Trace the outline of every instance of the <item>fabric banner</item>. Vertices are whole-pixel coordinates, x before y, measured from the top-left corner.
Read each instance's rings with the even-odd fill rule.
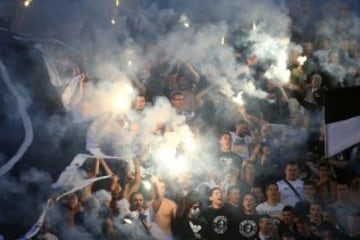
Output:
[[[360,142],[360,86],[358,87],[340,88],[327,91],[325,97],[325,113],[326,135],[326,140],[325,147],[326,157],[331,157],[344,150]]]

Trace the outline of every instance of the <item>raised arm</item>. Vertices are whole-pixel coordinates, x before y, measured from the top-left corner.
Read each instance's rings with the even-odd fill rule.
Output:
[[[199,74],[189,62],[184,62],[184,65],[191,75],[193,79],[196,83],[199,82],[200,78],[200,75]]]
[[[88,179],[95,178],[99,173],[99,167],[100,159],[98,158],[96,158],[94,164],[93,169],[92,169],[88,172],[87,177]]]
[[[135,159],[134,161],[135,169],[135,178],[133,183],[129,189],[128,192],[127,196],[129,196],[130,197],[132,193],[137,192],[139,191],[141,183],[141,174],[140,161],[139,159]]]

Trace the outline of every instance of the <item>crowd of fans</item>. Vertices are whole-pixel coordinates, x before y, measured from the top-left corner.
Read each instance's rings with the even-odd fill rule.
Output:
[[[303,47],[303,53],[291,52],[288,63],[291,74],[289,83],[283,84],[264,76],[268,60],[249,53],[248,49],[234,47],[234,58],[254,76],[254,85],[266,93],[265,99],[243,94],[244,104],[238,105],[228,98],[209,80],[211,73],[201,72],[188,60],[177,60],[173,66],[166,61],[172,57],[160,54],[157,60],[145,60],[138,74],[130,74],[131,83],[137,92],[130,112],[117,116],[106,114],[93,118],[87,134],[86,146],[78,152],[87,152],[91,157],[77,169],[82,179],[91,179],[101,175],[111,176],[109,181],[103,181],[100,187],[91,184],[80,190],[62,197],[59,201],[52,200],[39,234],[34,239],[202,239],[259,239],[263,240],[360,239],[360,146],[354,146],[330,158],[325,157],[324,97],[328,89],[360,85],[360,50],[356,30],[358,26],[347,4],[340,4],[335,13],[327,14],[315,24],[312,20],[316,11],[302,6],[304,10],[301,14],[290,8],[290,16],[292,20],[292,41]],[[162,121],[156,122],[150,132],[142,126],[146,111],[154,105],[159,98],[167,99],[180,123],[189,126],[201,147],[212,141],[216,143],[211,150],[203,148],[188,170],[177,174],[175,165],[163,173],[154,159],[155,140],[177,129],[178,123]],[[91,103],[92,91],[102,80],[88,72],[86,68],[75,66],[72,75],[80,75],[77,90],[67,107],[74,118],[92,115]],[[121,156],[124,163],[121,176],[111,156]],[[303,64],[298,61],[300,54],[308,58]],[[177,149],[178,155],[185,151],[180,144]],[[324,31],[325,22],[333,27]],[[327,16],[338,16],[328,20]],[[217,140],[209,139],[210,134]]]

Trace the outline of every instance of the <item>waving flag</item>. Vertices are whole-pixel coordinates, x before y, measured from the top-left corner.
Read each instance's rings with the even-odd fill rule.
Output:
[[[325,99],[325,113],[326,135],[326,142],[325,146],[326,156],[330,157],[360,142],[360,86],[357,87],[341,88],[330,90],[326,92]]]

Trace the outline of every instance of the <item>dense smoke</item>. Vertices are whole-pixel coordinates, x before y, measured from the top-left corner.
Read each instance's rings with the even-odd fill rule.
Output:
[[[288,68],[289,58],[294,52],[301,57],[303,49],[300,45],[305,39],[294,41],[291,27],[297,23],[289,17],[289,10],[284,1],[240,1],[234,0],[218,1],[212,0],[174,1],[129,0],[115,1],[79,0],[75,1],[33,0],[27,8],[20,0],[13,4],[14,14],[5,18],[7,30],[18,35],[19,52],[26,54],[26,59],[35,59],[28,65],[16,61],[22,54],[1,54],[0,59],[9,71],[9,81],[18,82],[16,87],[26,102],[15,104],[17,97],[4,95],[3,114],[7,118],[1,123],[5,128],[14,121],[15,127],[1,130],[1,143],[10,136],[10,142],[0,152],[0,187],[3,191],[0,201],[1,212],[0,225],[9,226],[18,225],[18,231],[26,231],[34,222],[50,194],[49,187],[77,153],[85,152],[85,133],[93,118],[102,116],[110,122],[119,117],[123,120],[136,120],[138,116],[131,110],[134,98],[141,91],[133,87],[133,77],[146,74],[145,64],[160,66],[158,78],[171,73],[189,61],[208,85],[203,94],[218,108],[209,114],[216,124],[225,116],[239,116],[238,107],[247,104],[243,96],[265,99],[267,94],[258,83],[258,77],[246,60],[256,56],[256,66],[263,72],[265,77],[281,85],[288,83],[291,73]],[[203,132],[208,114],[194,120],[197,130],[177,115],[166,95],[151,99],[151,104],[145,108],[142,123],[132,136],[121,131],[114,134],[113,125],[105,125],[100,136],[116,135],[113,148],[118,150],[112,154],[121,158],[131,158],[138,154],[134,148],[135,143],[140,143],[153,153],[153,160],[167,172],[172,168],[181,169],[183,164],[195,171],[208,172],[212,170],[202,159],[211,162],[217,143],[216,134],[223,129],[210,128]],[[99,79],[87,92],[89,100],[86,111],[79,114],[86,120],[81,123],[73,123],[61,102],[62,87],[52,86],[45,67],[29,68],[44,65],[43,55],[56,59],[62,59],[67,62],[62,67],[71,69],[72,64],[79,64],[90,78]],[[319,35],[326,35],[335,45],[340,46],[337,35],[345,31],[352,36],[359,36],[358,18],[349,11],[338,16],[337,6],[325,2],[328,17],[316,26]],[[341,82],[346,72],[337,69],[334,62],[324,63],[323,69]],[[14,173],[11,168],[3,169],[17,153],[21,154],[21,163]],[[75,232],[67,239],[89,239],[86,232]],[[52,49],[36,48],[35,44],[51,43]],[[163,128],[172,129],[169,133],[154,135],[154,131],[159,131]],[[27,129],[30,121],[24,120],[24,113],[31,116],[31,130]],[[23,147],[19,140],[13,137],[14,133],[25,138]],[[89,226],[102,225],[90,219]],[[101,230],[94,228],[92,234],[99,235]],[[317,22],[322,15],[318,14],[312,21]],[[6,80],[4,74],[0,79],[2,86]],[[16,231],[15,237],[19,237],[21,233]],[[221,127],[230,127],[231,122]],[[40,170],[30,169],[34,165]],[[132,229],[121,229],[128,233]],[[16,47],[7,51],[17,51]],[[31,136],[34,129],[34,142]],[[315,7],[317,3],[309,1]],[[74,108],[76,112],[84,110]],[[169,166],[169,159],[174,159]]]

